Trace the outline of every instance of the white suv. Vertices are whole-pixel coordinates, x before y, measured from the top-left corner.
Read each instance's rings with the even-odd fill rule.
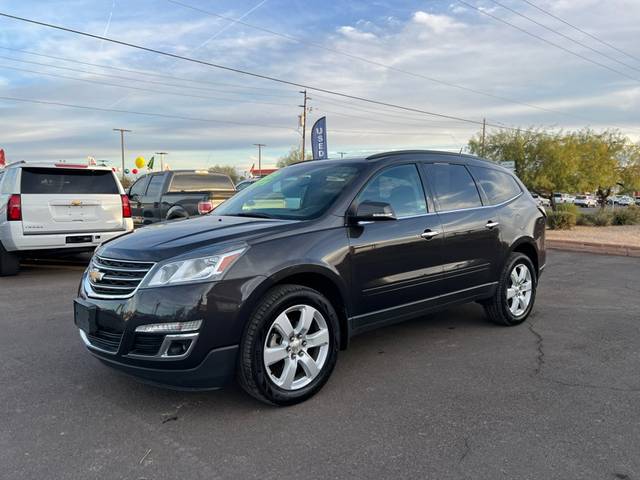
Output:
[[[69,251],[92,250],[102,242],[133,230],[129,200],[113,171],[106,167],[57,163],[35,163],[17,162],[0,169],[0,276],[17,274],[19,270],[19,259],[20,255],[62,250]]]
[[[597,202],[596,198],[590,195],[576,195],[574,203],[577,206],[587,208],[594,208],[598,206],[598,202]]]

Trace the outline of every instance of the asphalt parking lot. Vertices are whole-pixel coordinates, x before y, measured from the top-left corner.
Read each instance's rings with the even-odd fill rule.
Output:
[[[283,410],[259,404],[235,387],[208,393],[174,392],[147,386],[104,367],[85,352],[72,321],[72,301],[82,266],[67,264],[28,266],[19,277],[0,279],[0,477],[4,479],[133,479],[300,478],[567,479],[640,479],[640,306],[638,282],[640,259],[550,251],[533,316],[522,327],[506,328],[488,324],[479,305],[469,305],[356,337],[348,351],[342,351],[333,377],[321,393],[306,403]]]

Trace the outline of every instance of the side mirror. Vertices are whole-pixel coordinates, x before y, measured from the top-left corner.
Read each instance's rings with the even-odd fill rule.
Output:
[[[376,221],[381,221],[396,220],[397,218],[391,205],[385,202],[365,201],[356,206],[355,213],[350,214],[350,219],[355,222]]]

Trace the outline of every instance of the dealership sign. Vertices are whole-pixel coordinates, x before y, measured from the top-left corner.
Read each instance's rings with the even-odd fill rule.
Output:
[[[327,159],[328,157],[327,147],[326,128],[326,117],[322,117],[317,120],[313,126],[312,131],[312,136],[311,141],[312,145],[313,157],[315,159]]]

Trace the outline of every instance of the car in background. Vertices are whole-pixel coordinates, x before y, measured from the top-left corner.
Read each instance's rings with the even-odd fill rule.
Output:
[[[640,206],[640,196],[636,196],[635,199],[635,204],[636,206]]]
[[[575,199],[575,196],[565,193],[554,193],[553,196],[554,202],[556,205],[559,204],[563,204],[574,203]]]
[[[231,178],[227,175],[219,173],[213,173],[206,170],[175,170],[147,174],[137,179],[135,183],[130,187],[128,194],[131,203],[132,217],[136,227],[147,225],[167,220],[184,219],[201,215],[208,213],[237,192]]]
[[[598,203],[596,198],[590,195],[577,195],[575,198],[574,205],[585,208],[593,208],[597,207]]]
[[[538,206],[545,207],[550,207],[550,200],[535,193],[531,193],[532,196],[538,205]]]
[[[254,177],[256,178],[251,178],[243,180],[237,184],[236,185],[236,191],[240,191],[244,189],[253,184],[261,178],[257,177]]]
[[[607,200],[607,204],[609,205],[620,206],[630,206],[634,204],[634,200],[630,197],[625,195],[614,195]]]
[[[133,230],[130,203],[121,184],[112,169],[84,164],[54,163],[35,163],[18,162],[9,165],[0,171],[0,276],[14,275],[19,272],[19,261],[21,257],[28,255],[65,253],[91,251],[101,243]]]

